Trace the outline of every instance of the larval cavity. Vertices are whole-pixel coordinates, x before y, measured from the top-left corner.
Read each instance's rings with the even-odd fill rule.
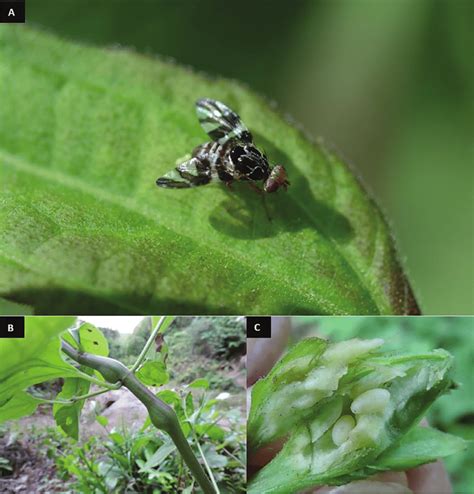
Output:
[[[351,405],[351,411],[355,414],[370,414],[383,413],[389,404],[390,398],[390,393],[388,390],[381,388],[376,388],[365,392],[355,398]]]

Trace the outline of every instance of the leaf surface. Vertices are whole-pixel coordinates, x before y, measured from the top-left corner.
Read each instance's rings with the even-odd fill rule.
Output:
[[[3,402],[0,406],[0,423],[13,419],[17,419],[33,413],[42,400],[35,398],[25,391],[19,391]]]
[[[160,386],[167,383],[169,380],[169,375],[166,368],[165,364],[163,362],[155,361],[148,361],[142,366],[136,374],[137,377],[145,384],[153,386]]]
[[[80,347],[82,351],[93,354],[103,356],[108,356],[109,352],[109,348],[107,340],[100,329],[89,323],[84,323],[79,328],[79,333]]]
[[[60,343],[57,335],[75,321],[73,317],[54,318],[31,316],[25,319],[25,338],[13,339],[1,339],[0,344],[0,402],[17,391],[28,387],[34,384],[66,375],[73,375],[77,372],[73,367],[65,362],[60,355]]]
[[[438,431],[439,430],[423,427],[417,427],[408,433],[402,439],[400,443],[383,453],[376,461],[372,467],[376,470],[406,470],[430,462],[436,461],[437,459],[457,453],[466,449],[467,444],[465,440],[456,436]]]
[[[0,315],[31,315],[32,313],[32,309],[26,305],[14,303],[0,297]]]
[[[70,404],[55,404],[53,407],[53,413],[57,424],[63,431],[63,432],[77,441],[79,437],[79,420],[81,411],[84,405],[85,400],[80,400]],[[90,386],[90,382],[79,378],[66,378],[61,391],[56,398],[66,400],[75,397],[82,396],[88,393]]]
[[[60,343],[58,335],[74,323],[75,317],[50,317],[30,316],[25,318],[25,337],[16,339],[0,339],[0,421],[19,417],[33,411],[40,402],[23,391],[35,384],[57,378],[77,375],[77,370],[62,359],[60,352]]]
[[[32,306],[36,313],[221,313],[403,314],[419,311],[399,262],[392,238],[381,213],[345,165],[322,146],[313,143],[252,92],[231,81],[205,78],[181,67],[121,50],[104,50],[79,46],[24,27],[0,26],[0,162],[3,186],[0,197],[0,296]],[[238,112],[254,134],[257,145],[265,150],[271,162],[285,164],[291,183],[288,191],[268,195],[265,199],[272,221],[268,219],[260,196],[243,184],[236,184],[230,192],[225,187],[211,186],[185,190],[166,190],[155,187],[155,179],[170,170],[178,159],[208,139],[195,118],[194,103],[200,96],[220,99]]]

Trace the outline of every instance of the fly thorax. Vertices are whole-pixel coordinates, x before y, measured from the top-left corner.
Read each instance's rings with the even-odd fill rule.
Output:
[[[230,151],[230,159],[236,171],[240,176],[249,180],[256,181],[266,180],[268,177],[270,172],[268,162],[258,149],[251,145],[237,145]]]

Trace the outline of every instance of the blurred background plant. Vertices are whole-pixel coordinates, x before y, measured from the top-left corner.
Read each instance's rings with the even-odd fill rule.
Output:
[[[460,386],[449,394],[439,398],[430,409],[427,416],[429,423],[439,430],[457,435],[469,440],[474,440],[474,405],[473,401],[474,385],[473,371],[474,353],[474,317],[346,317],[342,318],[330,317],[310,317],[296,317],[292,319],[293,330],[290,344],[304,337],[313,336],[327,337],[332,341],[339,341],[356,337],[368,339],[373,338],[383,338],[385,342],[383,349],[390,351],[402,351],[406,353],[418,353],[443,347],[455,356],[454,380]],[[471,491],[474,484],[474,472],[471,466],[474,460],[474,443],[471,442],[467,450],[444,460],[451,477],[456,493],[466,493]]]
[[[44,0],[28,4],[28,22],[75,40],[101,45],[122,45],[147,54],[174,58],[177,62],[211,74],[238,79],[260,93],[277,102],[282,111],[290,113],[313,137],[321,137],[348,160],[376,198],[390,220],[424,313],[467,314],[474,312],[472,253],[474,249],[472,116],[474,96],[474,72],[469,47],[474,45],[472,25],[474,6],[469,0],[445,0],[391,1],[367,0],[332,2],[328,0],[242,0],[236,4],[212,0],[135,0],[132,5],[128,0]]]

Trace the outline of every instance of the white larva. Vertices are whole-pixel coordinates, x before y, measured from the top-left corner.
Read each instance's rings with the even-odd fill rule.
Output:
[[[335,445],[339,446],[346,442],[348,438],[350,433],[354,428],[356,424],[354,418],[350,415],[341,416],[335,424],[332,430],[332,439]]]
[[[380,388],[375,388],[361,394],[356,398],[354,400],[351,405],[351,411],[356,414],[360,414],[383,413],[385,410],[390,400],[390,393],[388,390]]]

